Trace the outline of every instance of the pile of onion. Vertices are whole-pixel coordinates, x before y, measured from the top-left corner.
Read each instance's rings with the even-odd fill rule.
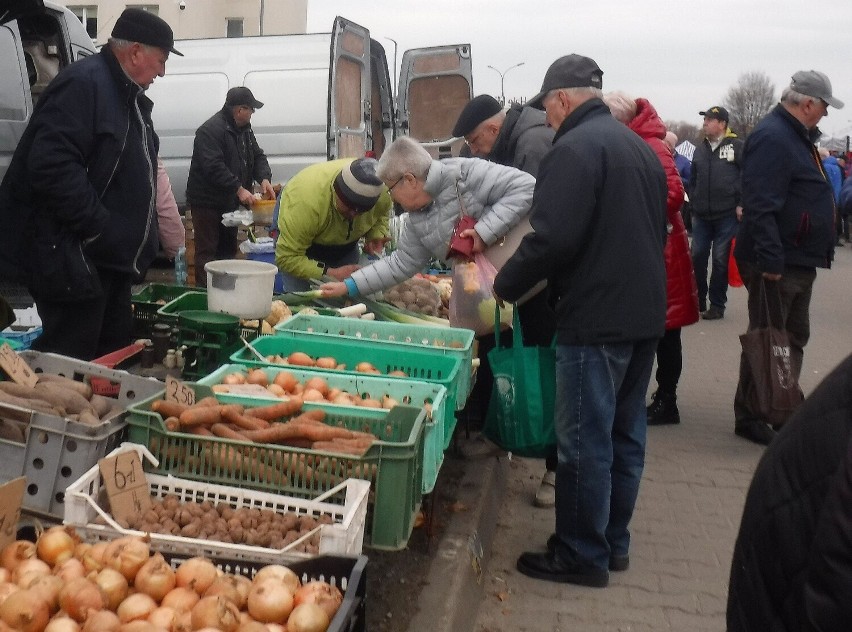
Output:
[[[283,565],[269,565],[259,569],[254,579],[222,572],[211,560],[199,557],[186,560],[175,571],[160,553],[151,553],[148,539],[132,536],[90,545],[82,543],[72,529],[53,526],[40,535],[37,542],[15,541],[0,551],[0,630],[12,629],[24,632],[183,632],[215,630],[226,632],[325,632],[342,602],[342,592],[325,582],[311,581],[302,585],[294,572]]]

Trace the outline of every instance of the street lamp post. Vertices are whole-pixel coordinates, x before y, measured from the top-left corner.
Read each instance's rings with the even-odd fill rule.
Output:
[[[394,47],[393,64],[393,85],[391,89],[393,95],[397,90],[397,54],[398,44],[396,40],[389,37],[384,38],[394,43]]]
[[[506,74],[511,70],[520,66],[524,65],[525,62],[520,62],[508,68],[502,72],[493,66],[489,65],[487,67],[495,71],[500,75],[501,87],[501,101],[504,106],[506,102],[504,86],[504,79]]]

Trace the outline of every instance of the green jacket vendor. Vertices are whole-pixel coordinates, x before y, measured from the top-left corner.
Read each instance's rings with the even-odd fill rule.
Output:
[[[277,224],[279,231],[275,252],[275,262],[282,274],[284,292],[310,290],[310,279],[320,279],[324,274],[342,281],[359,267],[359,239],[364,238],[364,253],[378,255],[389,238],[390,195],[376,174],[377,161],[371,158],[337,160],[311,165],[292,177],[281,193]]]

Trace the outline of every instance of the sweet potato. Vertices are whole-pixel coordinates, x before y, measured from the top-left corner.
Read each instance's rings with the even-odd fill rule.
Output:
[[[36,411],[52,415],[61,416],[65,416],[65,411],[53,407],[50,403],[43,400],[28,396],[23,397],[14,395],[3,389],[0,389],[0,404],[5,404],[32,411]],[[0,384],[10,384],[5,382],[0,382]]]
[[[94,410],[90,402],[76,391],[61,386],[57,383],[49,382],[38,382],[34,388],[36,396],[47,401],[55,406],[61,406],[67,413],[74,414],[78,414],[84,410],[91,411],[94,415]]]
[[[78,415],[78,421],[86,425],[93,426],[99,426],[102,422],[100,418],[96,414],[93,409],[81,411]]]
[[[88,400],[92,398],[93,392],[91,386],[86,383],[74,380],[65,376],[47,373],[41,373],[38,378],[40,383],[55,383],[65,388],[73,390],[77,392]]]
[[[116,400],[111,399],[98,394],[93,394],[89,400],[97,415],[102,419],[108,416],[113,407],[116,403]]]

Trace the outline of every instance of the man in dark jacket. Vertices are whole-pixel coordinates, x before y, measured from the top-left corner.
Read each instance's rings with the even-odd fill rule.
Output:
[[[692,251],[693,265],[698,289],[699,309],[704,319],[711,320],[723,318],[727,300],[728,270],[731,242],[736,234],[740,211],[740,177],[742,142],[728,129],[729,115],[727,110],[719,105],[698,113],[704,117],[703,130],[706,138],[695,148],[690,173],[688,190],[692,219]],[[712,261],[709,288],[707,270],[712,247]]]
[[[263,106],[247,87],[235,87],[228,90],[223,108],[200,126],[196,132],[186,192],[192,218],[195,243],[195,285],[206,288],[207,278],[205,264],[213,260],[233,258],[237,251],[237,227],[225,227],[221,222],[224,214],[236,210],[240,204],[250,209],[255,198],[252,190],[254,182],[259,182],[264,199],[274,199],[275,195],[270,180],[272,176],[267,158],[258,144],[250,124],[252,114]]]
[[[743,160],[743,218],[737,237],[735,255],[743,281],[748,291],[749,330],[766,326],[765,300],[780,304],[783,322],[774,325],[786,330],[789,338],[792,370],[797,380],[801,370],[804,348],[810,336],[809,307],[817,267],[829,268],[833,256],[835,240],[835,206],[832,188],[826,178],[814,141],[821,136],[817,124],[827,113],[827,107],[843,108],[843,103],[832,96],[831,84],[827,76],[817,71],[799,71],[793,77],[790,86],[783,91],[780,104],[757,125],[745,144]],[[775,432],[753,409],[753,391],[755,387],[746,357],[741,355],[739,380],[734,405],[736,434],[757,443],[769,444]]]
[[[664,334],[666,307],[666,278],[663,254],[666,237],[666,177],[660,162],[647,144],[635,133],[615,119],[601,99],[602,72],[593,59],[571,54],[552,63],[545,76],[541,92],[529,104],[545,107],[548,124],[557,130],[553,147],[541,163],[531,214],[531,232],[495,278],[494,289],[499,298],[514,301],[544,278],[557,316],[556,434],[558,453],[556,484],[556,532],[548,541],[548,552],[526,552],[516,563],[520,572],[539,579],[601,587],[608,584],[610,570],[625,570],[629,564],[629,524],[637,497],[644,461],[646,426],[645,399],[658,339]]]
[[[844,632],[849,630],[852,615],[852,544],[849,537],[852,530],[852,360],[851,355],[831,372],[797,410],[766,451],[757,468],[748,492],[731,565],[727,612],[727,632],[752,632],[799,631]]]
[[[544,111],[527,106],[513,105],[506,111],[494,97],[486,94],[475,97],[463,108],[452,132],[454,136],[463,137],[473,156],[484,158],[496,163],[517,168],[537,178],[540,161],[551,148],[555,131],[547,125]],[[547,292],[540,291],[518,306],[525,346],[549,346],[555,330],[555,316],[547,301]],[[484,419],[491,397],[493,378],[488,361],[483,361],[480,365],[477,381],[468,399],[463,413],[474,419]],[[555,503],[555,475],[557,457],[555,448],[546,458],[546,470],[534,499],[535,506],[552,507]],[[487,358],[487,354],[496,344],[495,336],[490,334],[478,338],[478,351],[480,359]],[[511,332],[503,332],[502,345],[511,346]],[[471,455],[469,449],[464,455]]]
[[[124,11],[116,22],[110,40],[100,53],[76,62],[60,73],[43,93],[13,157],[0,191],[0,273],[27,283],[43,323],[43,333],[32,347],[88,360],[130,343],[132,330],[131,283],[142,278],[158,251],[156,197],[158,139],[151,124],[152,102],[143,94],[157,76],[163,76],[170,51],[174,53],[172,29],[153,13],[131,8]]]

